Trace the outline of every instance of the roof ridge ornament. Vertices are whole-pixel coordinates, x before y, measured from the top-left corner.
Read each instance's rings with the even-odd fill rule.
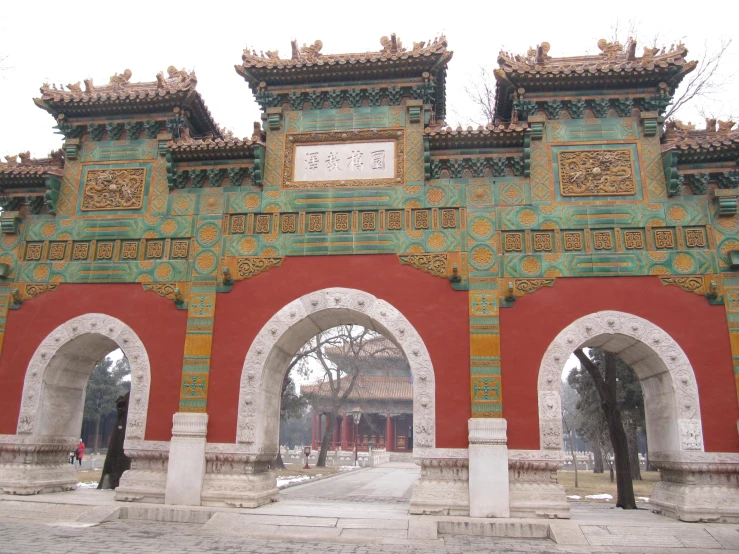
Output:
[[[116,88],[122,88],[129,84],[133,72],[129,69],[125,69],[122,74],[115,73],[114,75],[110,77],[109,86]]]
[[[311,45],[304,44],[299,49],[297,40],[292,40],[291,43],[292,55],[292,59],[299,59],[307,61],[314,61],[322,56],[321,51],[323,44],[321,40],[317,40]],[[268,55],[271,54],[276,54],[276,52],[268,52],[267,58],[271,59],[275,59]]]

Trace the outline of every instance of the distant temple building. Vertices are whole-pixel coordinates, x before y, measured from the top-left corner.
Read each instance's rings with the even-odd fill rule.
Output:
[[[409,364],[400,350],[384,337],[379,337],[369,342],[365,351],[359,354],[357,362],[359,373],[350,394],[342,407],[333,432],[330,449],[352,450],[356,441],[358,450],[365,451],[371,446],[391,452],[412,452],[412,438],[413,414],[412,385]],[[345,376],[332,385],[326,379],[301,388],[301,393],[307,396],[313,409],[312,449],[319,449],[331,412],[331,399],[344,394],[351,385],[353,371],[347,358],[351,353],[335,348],[328,351],[329,357]],[[353,414],[356,409],[361,412],[356,440]]]

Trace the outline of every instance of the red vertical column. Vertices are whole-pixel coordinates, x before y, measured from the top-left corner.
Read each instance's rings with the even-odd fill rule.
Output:
[[[314,410],[312,413],[312,438],[311,447],[313,450],[317,450],[317,415]]]
[[[342,441],[341,446],[342,450],[346,450],[348,448],[349,436],[349,429],[351,425],[349,415],[345,413],[343,414],[342,429]]]
[[[338,419],[334,421],[333,438],[333,443],[332,448],[336,448],[337,445],[341,443],[340,427]]]
[[[385,439],[386,451],[390,452],[394,450],[393,447],[394,441],[392,425],[392,418],[390,414],[386,414],[386,434]]]

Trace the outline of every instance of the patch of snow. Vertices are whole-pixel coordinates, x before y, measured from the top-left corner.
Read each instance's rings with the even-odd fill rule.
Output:
[[[279,477],[275,480],[278,488],[282,488],[289,484],[302,482],[309,480],[313,477],[309,475],[301,475],[299,476],[291,476]]]
[[[650,502],[650,498],[646,497],[637,497],[637,500],[640,501],[647,503]]]
[[[358,466],[341,466],[337,469],[339,469],[339,471],[350,471],[360,469],[360,467]]]
[[[582,498],[581,496],[577,495],[571,495],[566,497],[569,499],[574,500],[581,500]]]
[[[86,483],[78,482],[77,488],[80,489],[96,489],[99,483],[95,482],[88,482]]]
[[[596,494],[594,495],[588,495],[587,494],[586,499],[595,500],[602,500],[609,501],[613,499],[612,495],[608,494]]]

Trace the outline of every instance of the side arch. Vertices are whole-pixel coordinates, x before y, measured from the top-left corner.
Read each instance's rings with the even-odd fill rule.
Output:
[[[698,389],[693,368],[686,354],[671,336],[652,322],[634,315],[617,311],[602,311],[579,318],[559,333],[546,350],[539,369],[538,388],[540,449],[562,450],[561,395],[561,379],[565,364],[574,350],[584,347],[598,347],[618,355],[633,368],[642,386],[645,406],[647,434],[651,452],[704,451]]]
[[[40,344],[31,359],[26,372],[17,427],[16,435],[56,435],[69,436],[68,432],[60,432],[75,426],[49,422],[50,414],[44,410],[64,409],[65,398],[59,393],[50,391],[55,389],[72,388],[83,391],[95,363],[102,357],[118,346],[128,359],[131,369],[131,389],[126,430],[126,441],[137,439],[143,440],[145,435],[151,377],[149,358],[142,341],[130,327],[115,317],[98,313],[89,313],[72,319],[57,327]],[[79,434],[78,429],[72,436]]]
[[[266,452],[276,449],[278,442],[280,397],[281,384],[289,362],[302,345],[319,332],[340,324],[353,323],[373,329],[384,335],[402,350],[408,360],[413,381],[414,447],[425,448],[435,447],[435,382],[433,366],[427,349],[418,332],[400,312],[387,302],[363,291],[345,288],[328,288],[308,294],[284,306],[265,324],[250,346],[242,370],[239,398],[236,442],[249,445],[251,450]]]

